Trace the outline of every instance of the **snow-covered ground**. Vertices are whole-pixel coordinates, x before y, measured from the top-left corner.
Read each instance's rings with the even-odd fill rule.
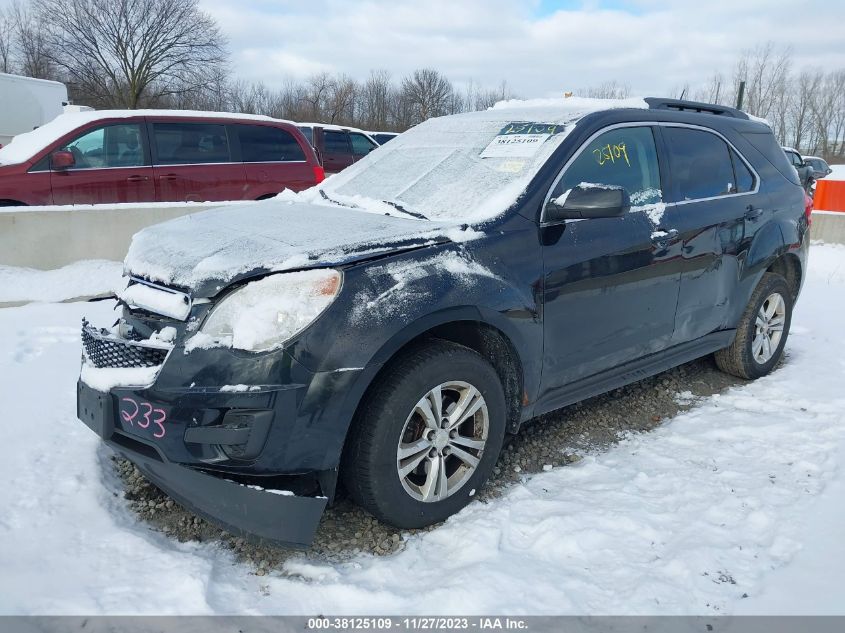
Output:
[[[832,180],[845,180],[845,164],[841,164],[839,165],[830,165],[832,172],[825,178]]]
[[[845,516],[845,349],[841,323],[845,305],[845,247],[814,246],[805,289],[795,315],[785,364],[769,377],[703,400],[652,433],[632,436],[606,452],[524,480],[487,505],[476,502],[435,530],[410,537],[401,551],[388,557],[361,556],[341,565],[315,562],[305,553],[288,560],[283,572],[260,577],[215,545],[177,543],[139,523],[128,508],[108,459],[109,453],[75,417],[75,382],[79,366],[79,322],[83,314],[105,323],[111,315],[111,303],[36,304],[0,310],[0,400],[3,404],[3,457],[0,470],[0,612],[21,614],[160,613],[347,613],[670,614],[781,613],[845,614],[845,546],[841,537]]]
[[[0,303],[30,301],[50,302],[63,301],[83,297],[91,297],[114,294],[126,286],[126,281],[123,277],[123,265],[119,262],[104,260],[86,260],[73,263],[55,270],[40,270],[0,265]]]

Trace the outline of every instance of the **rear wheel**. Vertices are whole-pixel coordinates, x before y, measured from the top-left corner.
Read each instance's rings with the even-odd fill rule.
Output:
[[[792,292],[786,280],[780,275],[773,273],[765,273],[753,294],[738,326],[735,340],[731,346],[715,353],[715,359],[718,366],[722,371],[742,378],[753,379],[766,375],[773,369],[780,359],[789,333],[793,305]]]
[[[505,429],[505,402],[503,390],[496,371],[483,357],[468,348],[443,341],[435,341],[409,353],[389,367],[360,408],[348,441],[341,470],[345,487],[356,502],[379,519],[400,528],[417,528],[441,521],[461,509],[488,478],[500,453]]]

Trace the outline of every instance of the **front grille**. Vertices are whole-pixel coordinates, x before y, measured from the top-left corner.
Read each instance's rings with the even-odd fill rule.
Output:
[[[163,364],[169,351],[169,347],[164,347],[137,343],[119,338],[103,329],[98,330],[83,320],[82,339],[85,358],[88,363],[97,368],[137,368],[158,366]]]

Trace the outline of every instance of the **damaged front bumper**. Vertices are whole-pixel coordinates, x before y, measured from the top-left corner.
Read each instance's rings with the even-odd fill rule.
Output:
[[[311,543],[328,500],[321,496],[299,496],[287,490],[279,490],[237,481],[238,476],[234,474],[204,470],[170,462],[156,446],[124,431],[115,423],[118,407],[116,395],[95,390],[80,380],[77,385],[77,416],[118,453],[133,463],[153,483],[185,507],[222,527],[228,531],[252,541],[266,542],[289,547],[308,547]]]

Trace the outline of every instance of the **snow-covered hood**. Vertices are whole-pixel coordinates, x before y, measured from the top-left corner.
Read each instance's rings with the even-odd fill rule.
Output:
[[[467,239],[473,230],[462,230],[460,225],[394,217],[342,207],[271,199],[253,204],[219,208],[185,216],[144,229],[134,236],[125,263],[126,273],[156,282],[187,288],[196,296],[212,296],[228,283],[252,274],[341,264],[393,251],[446,241]]]

